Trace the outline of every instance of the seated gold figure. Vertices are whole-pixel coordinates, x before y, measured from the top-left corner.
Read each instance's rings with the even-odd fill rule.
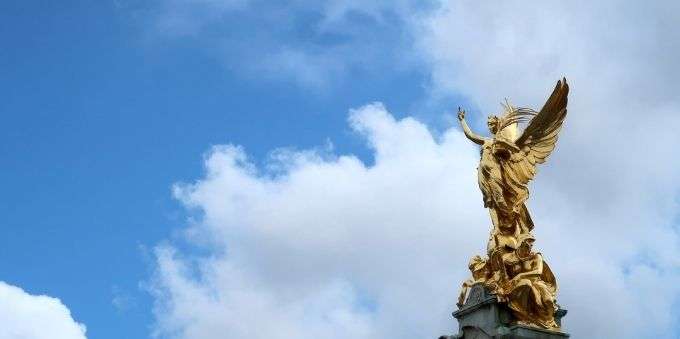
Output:
[[[534,238],[531,234],[520,235],[519,246],[513,251],[504,253],[500,250],[496,252],[501,262],[498,270],[499,274],[499,279],[496,291],[500,302],[505,300],[518,322],[527,325],[536,325],[546,328],[558,328],[553,316],[557,309],[556,298],[557,285],[554,275],[540,253],[531,252]]]

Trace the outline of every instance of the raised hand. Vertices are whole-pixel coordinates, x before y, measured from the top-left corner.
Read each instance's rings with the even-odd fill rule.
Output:
[[[460,121],[464,120],[465,116],[465,110],[461,109],[461,107],[458,107],[458,120]]]

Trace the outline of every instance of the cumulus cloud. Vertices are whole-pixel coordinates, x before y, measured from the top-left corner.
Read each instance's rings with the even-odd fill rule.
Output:
[[[2,319],[2,326],[0,326],[0,338],[15,339],[27,338],[38,339],[85,339],[86,327],[73,319],[69,310],[59,299],[43,295],[36,296],[27,293],[20,288],[0,281],[0,319]]]
[[[157,334],[180,338],[309,338],[313,337],[394,338],[434,337],[457,327],[449,315],[469,257],[482,252],[490,225],[476,183],[477,150],[455,129],[446,130],[440,137],[433,136],[423,124],[411,118],[396,120],[378,103],[351,111],[349,124],[373,151],[375,163],[368,165],[351,155],[337,155],[331,150],[277,151],[266,166],[257,167],[240,146],[217,146],[206,156],[206,175],[193,184],[177,185],[176,197],[197,214],[186,237],[209,252],[200,256],[165,245],[157,249],[158,266],[155,281]],[[431,71],[434,91],[463,93],[475,105],[471,111],[494,112],[506,96],[515,104],[539,108],[557,80],[565,75],[572,86],[567,121],[555,153],[539,171],[529,203],[536,225],[537,244],[556,274],[561,288],[557,300],[570,311],[563,323],[575,337],[671,338],[679,313],[672,307],[680,301],[680,239],[677,229],[680,163],[675,146],[680,144],[680,104],[674,79],[680,74],[674,63],[680,56],[676,4],[562,3],[505,2],[491,6],[475,2],[444,2],[428,16],[408,19],[419,50]]]
[[[179,185],[176,190],[177,197],[188,206],[199,210],[203,217],[191,231],[191,238],[198,242],[211,244],[215,252],[210,257],[190,257],[167,247],[158,248],[158,272],[156,280],[158,331],[181,338],[263,338],[273,335],[289,338],[311,338],[321,336],[333,338],[372,338],[391,335],[396,338],[435,337],[453,326],[450,315],[459,283],[464,278],[468,256],[483,250],[489,228],[476,186],[474,164],[478,154],[457,131],[450,131],[436,140],[424,125],[412,119],[396,120],[378,103],[352,111],[350,118],[351,127],[365,138],[375,152],[375,165],[367,166],[354,156],[336,156],[326,151],[280,152],[272,160],[278,170],[274,175],[252,165],[242,148],[234,146],[215,147],[206,159],[206,177],[193,184]]]
[[[497,111],[499,98],[508,97],[517,104],[539,107],[556,79],[566,76],[572,86],[567,123],[550,167],[542,170],[533,190],[532,206],[539,221],[536,233],[562,282],[561,302],[571,311],[565,323],[579,337],[637,337],[640,329],[658,329],[654,336],[668,335],[677,314],[672,307],[679,297],[680,240],[677,232],[678,198],[680,191],[680,160],[676,157],[680,136],[676,129],[680,124],[677,78],[678,70],[672,61],[680,58],[679,32],[670,26],[678,17],[678,4],[673,2],[646,4],[610,2],[533,3],[514,1],[492,4],[464,1],[445,1],[439,10],[422,22],[420,46],[431,67],[435,88],[439,91],[458,91],[467,94],[484,113]]]

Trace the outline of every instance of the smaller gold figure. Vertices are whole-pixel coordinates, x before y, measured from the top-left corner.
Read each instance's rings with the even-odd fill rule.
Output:
[[[497,293],[499,297],[499,301],[506,302],[520,324],[537,325],[544,328],[559,328],[554,319],[554,314],[557,310],[556,297],[557,285],[554,275],[540,253],[531,252],[534,239],[532,234],[523,234],[519,240],[519,247],[513,251],[504,253],[500,250],[494,253],[500,262]]]
[[[499,117],[491,115],[486,122],[493,137],[485,138],[472,132],[465,120],[465,111],[459,108],[458,117],[467,138],[481,146],[478,170],[478,182],[483,198],[484,207],[488,208],[492,223],[492,228],[487,246],[487,259],[477,256],[473,257],[469,265],[473,277],[463,283],[457,304],[463,308],[469,289],[473,284],[482,283],[490,293],[495,294],[499,302],[507,303],[518,323],[550,329],[559,329],[559,325],[555,322],[554,315],[558,308],[556,301],[557,284],[554,275],[540,253],[532,252],[534,237],[531,233],[534,225],[525,203],[529,196],[528,183],[536,175],[536,165],[544,162],[553,150],[567,112],[567,99],[569,88],[565,79],[561,79],[539,113],[529,108],[512,107],[506,100],[504,114]],[[517,136],[517,125],[528,122],[521,135]]]
[[[486,260],[482,259],[479,255],[475,255],[470,261],[468,266],[472,274],[472,278],[465,281],[462,285],[457,304],[459,308],[463,306],[468,293],[471,287],[476,283],[482,283],[488,280],[490,277],[491,270],[487,265]]]

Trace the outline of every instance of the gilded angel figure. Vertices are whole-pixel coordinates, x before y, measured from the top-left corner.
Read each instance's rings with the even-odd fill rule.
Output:
[[[478,183],[483,195],[484,206],[489,209],[494,228],[489,250],[508,241],[516,240],[519,235],[530,232],[534,225],[525,203],[529,195],[528,182],[534,178],[537,164],[543,163],[555,147],[559,132],[567,113],[567,95],[570,90],[564,78],[557,83],[552,94],[539,112],[526,108],[515,108],[506,102],[504,115],[498,117],[493,115],[488,118],[487,124],[492,136],[488,138],[477,135],[471,131],[465,120],[465,111],[459,108],[458,117],[466,137],[475,143],[481,145],[481,156],[478,171]],[[521,135],[517,136],[517,124],[529,122]]]

